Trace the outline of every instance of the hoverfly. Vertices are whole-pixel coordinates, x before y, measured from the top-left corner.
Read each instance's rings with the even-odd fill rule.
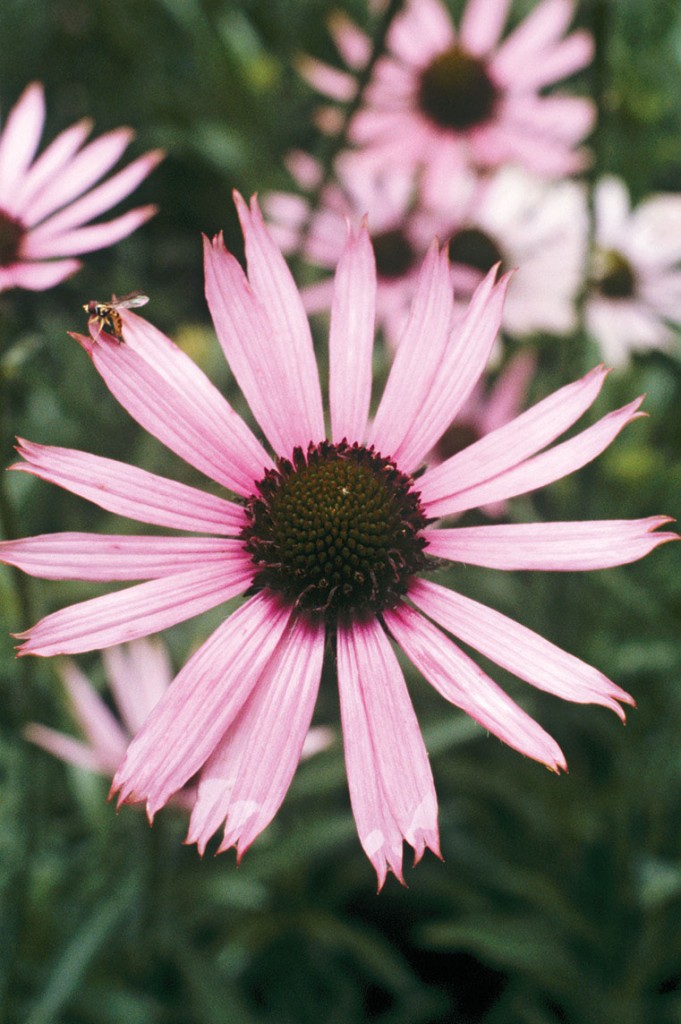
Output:
[[[96,300],[91,300],[82,307],[88,315],[88,328],[94,323],[98,324],[94,340],[98,340],[101,333],[104,329],[108,330],[119,342],[123,342],[122,329],[122,321],[119,310],[135,308],[145,305],[150,299],[139,291],[133,291],[121,297],[112,296],[109,303],[101,303]]]

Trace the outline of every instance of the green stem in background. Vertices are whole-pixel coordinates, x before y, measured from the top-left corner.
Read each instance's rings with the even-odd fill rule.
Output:
[[[348,144],[349,127],[354,115],[360,107],[377,61],[384,53],[387,34],[394,19],[400,12],[405,0],[390,0],[377,26],[373,38],[372,52],[366,64],[357,75],[357,87],[354,97],[344,105],[344,114],[341,129],[333,136],[323,136],[318,157],[322,172],[318,183],[308,195],[308,209],[306,219],[302,226],[297,247],[292,259],[293,264],[296,270],[306,247],[314,215],[320,204],[324,192],[329,183],[333,179],[335,158]]]
[[[8,481],[6,466],[11,456],[14,435],[11,424],[11,390],[5,368],[0,362],[0,449],[2,460],[0,468],[0,530],[3,539],[11,540],[19,537],[20,533],[17,514],[7,485]],[[18,674],[21,678],[5,681],[10,692],[3,716],[3,724],[13,731],[28,721],[32,691],[32,674],[28,659],[22,659]],[[30,582],[26,575],[14,567],[6,567],[14,594],[15,604],[24,628],[32,625],[34,618]]]

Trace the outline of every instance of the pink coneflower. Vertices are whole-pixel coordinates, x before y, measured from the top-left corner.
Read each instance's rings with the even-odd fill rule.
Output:
[[[564,37],[575,9],[572,0],[543,0],[505,39],[501,38],[511,0],[468,0],[458,32],[454,27],[448,10],[437,0],[408,0],[405,10],[393,23],[387,36],[387,55],[378,60],[362,105],[350,124],[349,137],[367,159],[383,164],[397,161],[425,167],[432,189],[446,187],[447,179],[463,162],[491,168],[507,162],[518,163],[541,175],[558,176],[582,169],[586,155],[575,147],[593,127],[595,107],[588,99],[556,93],[545,95],[543,90],[586,66],[592,58],[593,42],[588,32],[576,31]],[[300,68],[316,89],[336,100],[349,101],[356,91],[355,77],[308,58]],[[358,70],[365,65],[370,53],[370,41],[343,17],[331,23],[336,45],[350,69]],[[333,131],[335,118],[324,115],[321,122]]]
[[[658,194],[648,197],[632,211],[626,187],[621,180],[608,176],[598,182],[595,192],[595,234],[591,285],[585,305],[586,325],[598,342],[605,357],[616,366],[624,364],[632,351],[642,351],[654,348],[668,349],[679,336],[669,325],[681,326],[681,196],[674,194]]]
[[[134,135],[128,128],[122,128],[106,133],[94,142],[84,145],[93,125],[87,120],[80,121],[58,135],[38,158],[34,160],[45,119],[45,103],[42,85],[34,83],[27,87],[7,118],[0,137],[0,291],[16,288],[38,291],[51,288],[79,269],[81,265],[75,256],[111,245],[130,234],[157,211],[154,205],[139,207],[109,221],[93,224],[88,223],[127,197],[163,158],[160,150],[147,153],[97,186],[93,187],[118,161]]]
[[[75,719],[86,741],[37,723],[29,723],[24,732],[28,739],[65,762],[112,777],[125,755],[129,743],[168,688],[172,680],[171,664],[165,647],[156,639],[142,638],[127,645],[111,647],[103,652],[106,676],[120,717],[116,717],[91,683],[74,662],[65,659],[58,667]],[[333,739],[331,729],[318,727],[310,730],[303,745],[302,758],[308,757],[328,747]],[[189,810],[194,805],[195,793],[184,788],[173,799]]]
[[[191,657],[137,734],[113,782],[120,801],[145,801],[150,817],[195,774],[200,778],[188,836],[201,849],[224,823],[221,851],[235,844],[240,855],[273,818],[291,781],[315,705],[325,651],[336,666],[350,796],[361,842],[382,883],[389,869],[402,878],[402,843],[406,839],[419,859],[426,847],[438,853],[437,803],[430,764],[395,651],[396,644],[437,690],[509,745],[558,772],[566,763],[557,743],[455,644],[453,636],[540,689],[575,702],[603,704],[620,714],[631,697],[600,673],[513,620],[427,578],[442,560],[507,569],[579,570],[611,566],[637,559],[675,535],[653,532],[668,521],[664,516],[637,520],[442,528],[443,518],[546,485],[592,461],[639,412],[639,398],[565,441],[547,448],[593,404],[607,373],[601,366],[535,405],[519,417],[414,480],[413,475],[456,415],[482,373],[499,326],[506,280],[487,275],[462,321],[454,315],[447,254],[433,244],[423,264],[410,317],[373,421],[369,420],[374,330],[375,266],[367,231],[350,232],[337,271],[329,341],[329,437],[309,325],[295,283],[254,202],[235,197],[245,237],[248,278],[218,237],[205,244],[207,300],[223,351],[269,447],[261,442],[193,363],[160,332],[129,311],[122,312],[125,343],[76,335],[112,393],[141,425],[237,500],[204,491],[96,455],[21,441],[22,470],[139,521],[213,536],[46,535],[1,544],[1,559],[43,578],[148,581],[59,610],[22,635],[21,654],[72,654],[154,633],[239,595],[246,598]]]

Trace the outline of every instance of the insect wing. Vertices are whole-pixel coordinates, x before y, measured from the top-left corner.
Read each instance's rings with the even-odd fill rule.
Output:
[[[137,290],[120,297],[113,297],[109,305],[114,309],[129,309],[141,307],[149,302],[149,298]]]

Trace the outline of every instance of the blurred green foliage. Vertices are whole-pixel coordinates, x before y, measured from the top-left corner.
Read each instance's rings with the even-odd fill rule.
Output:
[[[23,628],[26,606],[37,616],[96,592],[91,585],[27,582],[22,603],[8,571],[1,575],[0,669],[5,705],[0,750],[0,1020],[30,1024],[450,1024],[676,1024],[681,1021],[681,646],[681,551],[673,547],[633,566],[592,574],[503,574],[463,568],[452,574],[453,584],[513,616],[608,673],[638,699],[625,730],[604,710],[563,704],[493,673],[556,737],[567,754],[571,774],[558,779],[491,739],[412,677],[409,682],[431,755],[441,806],[443,864],[427,857],[402,889],[391,879],[376,898],[374,873],[361,851],[350,814],[340,744],[302,766],[279,816],[236,870],[232,855],[203,858],[182,843],[186,821],[178,810],[161,811],[152,830],[135,808],[114,813],[103,781],[57,763],[22,740],[16,724],[27,717],[69,729],[70,718],[51,664],[15,662],[8,632]],[[30,79],[44,81],[49,105],[45,140],[81,116],[93,116],[98,132],[128,123],[138,131],[134,152],[163,145],[169,157],[134,196],[160,205],[156,219],[113,249],[91,255],[80,275],[51,292],[0,294],[1,367],[6,384],[2,460],[10,463],[10,435],[81,447],[192,482],[191,471],[141,432],[115,404],[66,330],[83,328],[82,302],[139,287],[150,295],[149,317],[188,350],[240,409],[244,409],[213,339],[203,296],[200,233],[224,229],[231,248],[241,247],[229,193],[289,186],[282,158],[291,147],[320,148],[312,117],[316,98],[295,72],[295,59],[304,51],[339,62],[325,28],[331,0],[51,0],[5,0],[0,6],[0,108],[4,114]],[[636,197],[656,189],[678,190],[681,183],[681,11],[676,0],[583,0],[576,19],[598,37],[598,61],[575,85],[600,99],[595,170],[624,176]],[[597,414],[646,390],[649,420],[636,422],[597,463],[537,495],[512,502],[511,517],[567,519],[679,514],[681,487],[681,365],[676,357],[652,353],[609,380]],[[12,474],[8,484],[22,535],[61,529],[128,529],[83,501],[22,474]],[[541,369],[533,397],[546,394],[598,360],[582,337],[571,348],[540,340]],[[177,627],[167,638],[178,666],[219,620],[218,612]],[[332,677],[324,678],[318,721],[338,724]],[[358,0],[342,7],[364,26],[371,23],[365,5]],[[98,656],[80,662],[102,684]],[[512,8],[515,19],[534,5],[525,0]]]

